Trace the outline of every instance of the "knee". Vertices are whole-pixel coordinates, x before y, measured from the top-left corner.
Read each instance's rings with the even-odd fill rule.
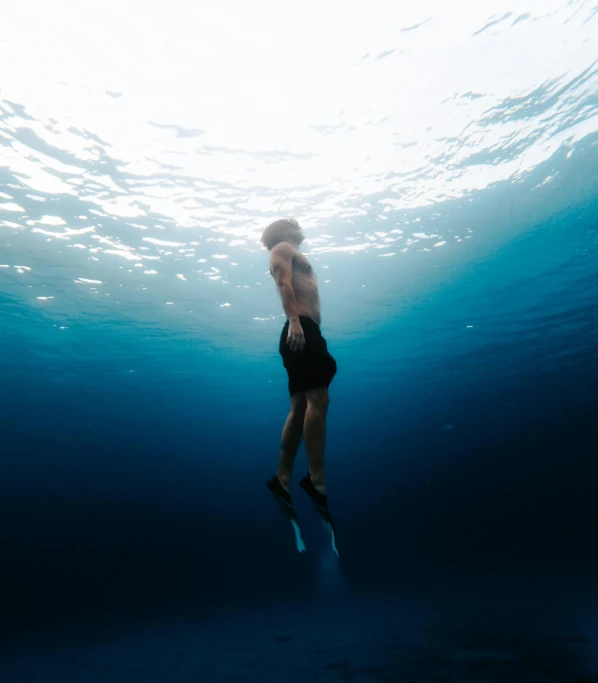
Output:
[[[291,409],[289,416],[290,421],[294,425],[301,425],[304,421],[306,413],[306,408],[301,409]]]

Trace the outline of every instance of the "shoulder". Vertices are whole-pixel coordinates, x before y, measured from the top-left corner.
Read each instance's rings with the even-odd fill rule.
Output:
[[[273,247],[270,253],[270,262],[272,268],[282,267],[285,268],[292,268],[298,251],[290,244],[286,242],[282,242]]]
[[[290,243],[286,242],[280,242],[274,246],[271,251],[271,258],[275,258],[290,259],[295,257],[297,251]]]

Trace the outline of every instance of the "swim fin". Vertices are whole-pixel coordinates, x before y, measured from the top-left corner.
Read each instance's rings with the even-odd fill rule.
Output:
[[[320,516],[325,527],[330,532],[332,547],[337,556],[339,555],[336,543],[336,531],[330,513],[328,506],[327,496],[319,492],[315,487],[308,473],[300,482],[300,485],[310,497],[317,511]]]
[[[305,552],[306,548],[303,539],[297,516],[292,503],[292,498],[290,494],[282,485],[276,475],[266,482],[266,485],[273,495],[283,515],[292,525],[295,536],[296,547],[299,553]]]

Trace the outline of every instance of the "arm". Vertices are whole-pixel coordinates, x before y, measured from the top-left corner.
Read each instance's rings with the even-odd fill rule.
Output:
[[[298,316],[295,295],[292,283],[292,252],[288,249],[275,247],[272,251],[271,256],[271,270],[279,291],[284,311],[290,322],[298,322],[299,318]]]
[[[303,330],[299,320],[295,295],[292,283],[293,255],[291,249],[284,245],[279,245],[272,250],[270,264],[272,273],[279,291],[284,311],[289,321],[289,330],[287,339],[287,343],[292,350],[302,350],[305,345],[305,339]]]

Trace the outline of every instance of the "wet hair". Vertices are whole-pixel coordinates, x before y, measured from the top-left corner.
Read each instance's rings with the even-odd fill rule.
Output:
[[[277,244],[281,242],[288,242],[293,244],[299,246],[304,239],[301,227],[295,219],[280,219],[270,224],[264,231],[261,240],[264,245],[269,251]]]

